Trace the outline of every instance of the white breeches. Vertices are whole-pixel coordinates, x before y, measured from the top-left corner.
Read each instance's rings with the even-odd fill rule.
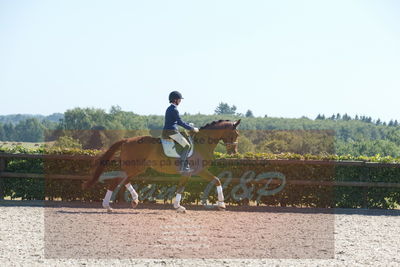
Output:
[[[183,147],[189,146],[190,148],[190,144],[187,140],[182,134],[178,133],[172,135],[170,135],[170,139],[171,138],[177,142]]]

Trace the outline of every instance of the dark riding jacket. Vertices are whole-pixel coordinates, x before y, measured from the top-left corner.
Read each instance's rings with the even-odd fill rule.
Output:
[[[179,125],[188,130],[193,130],[194,128],[187,123],[182,120],[180,116],[176,105],[172,104],[167,108],[165,115],[165,121],[163,131],[163,137],[166,137],[175,133],[179,133],[178,126]]]

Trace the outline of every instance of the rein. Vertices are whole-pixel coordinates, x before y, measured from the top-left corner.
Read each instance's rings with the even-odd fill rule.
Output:
[[[237,145],[238,143],[238,141],[234,142],[226,142],[222,139],[224,138],[221,138],[220,141],[222,140],[224,145],[228,146]],[[190,135],[188,136],[190,136],[194,139],[196,135],[197,134],[200,132],[195,133],[197,132],[194,132]]]

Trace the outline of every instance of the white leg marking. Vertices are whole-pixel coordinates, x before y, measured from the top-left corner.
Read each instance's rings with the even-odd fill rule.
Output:
[[[177,209],[180,207],[180,203],[182,195],[178,193],[177,195],[176,193],[176,197],[174,203],[174,208]]]
[[[110,201],[113,191],[107,190],[107,191],[102,203],[103,208],[107,209],[108,212],[111,212],[112,210],[110,206]]]
[[[138,195],[137,193],[131,184],[132,183],[129,183],[125,185],[128,190],[131,194],[133,200],[137,200],[138,199]]]
[[[223,202],[224,200],[223,190],[221,185],[219,185],[218,187],[217,185],[218,200],[218,201]]]

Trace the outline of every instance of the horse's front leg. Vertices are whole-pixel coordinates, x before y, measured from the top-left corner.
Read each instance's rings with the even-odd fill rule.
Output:
[[[207,170],[204,170],[200,172],[199,175],[208,181],[214,181],[214,184],[215,182],[218,198],[218,200],[217,205],[219,210],[225,210],[226,208],[226,204],[225,206],[224,199],[223,190],[221,182],[219,178],[215,176]]]
[[[181,202],[183,191],[184,193],[185,186],[190,176],[182,176],[180,180],[179,181],[176,192],[176,197],[173,205],[177,212],[181,213],[185,213],[186,211],[185,207],[184,207],[180,205],[180,200]]]

